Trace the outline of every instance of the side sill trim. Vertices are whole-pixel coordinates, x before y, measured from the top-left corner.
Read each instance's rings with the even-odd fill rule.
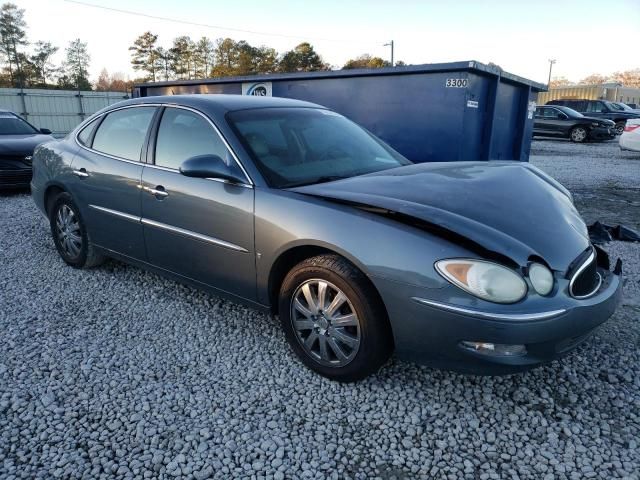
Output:
[[[148,219],[142,217],[141,223],[145,225],[151,226],[190,237],[206,242],[232,250],[244,253],[248,253],[248,250],[242,247],[219,239],[184,229]]]
[[[518,313],[510,314],[492,313],[461,307],[425,299],[418,297],[410,297],[414,302],[434,307],[443,310],[455,313],[473,316],[485,319],[527,321],[540,320],[552,318],[561,315],[567,311],[564,309],[560,309],[536,313]]]
[[[212,237],[195,232],[148,219],[136,216],[115,210],[91,204],[89,204],[89,207],[103,212],[109,214],[135,222],[169,231],[193,238],[225,248],[244,253],[248,253],[248,250],[240,246]]]
[[[139,223],[142,219],[140,217],[104,207],[99,206],[91,204],[88,204],[90,208],[97,210],[119,217],[124,218],[131,221]]]

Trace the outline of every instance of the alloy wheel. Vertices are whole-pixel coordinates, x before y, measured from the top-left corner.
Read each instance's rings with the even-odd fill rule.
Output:
[[[576,142],[581,142],[585,140],[587,136],[586,130],[580,127],[573,130],[572,129],[571,136],[572,140]]]
[[[56,216],[56,232],[60,247],[66,255],[72,258],[78,257],[82,248],[82,238],[79,221],[76,215],[68,205],[62,204],[58,210]]]
[[[320,364],[333,367],[342,367],[350,363],[358,352],[361,341],[361,331],[359,318],[352,304],[344,292],[330,282],[320,279],[312,279],[304,282],[296,289],[291,301],[291,319],[297,339],[307,355]]]

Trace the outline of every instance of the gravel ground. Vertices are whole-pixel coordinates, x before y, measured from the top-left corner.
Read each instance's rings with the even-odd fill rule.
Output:
[[[26,194],[0,196],[0,478],[371,478],[530,479],[639,478],[640,466],[640,364],[638,319],[640,311],[640,245],[613,242],[607,248],[626,262],[625,302],[611,320],[571,356],[525,374],[502,377],[470,377],[393,361],[378,374],[358,384],[336,384],[309,372],[291,355],[278,325],[267,316],[115,261],[88,272],[67,268],[56,253],[45,224]],[[609,144],[583,146],[535,141],[533,161],[576,191],[580,207],[588,204],[586,193],[608,182],[629,190],[640,185],[640,160],[622,156]],[[623,211],[615,204],[610,209],[599,207],[613,223]]]

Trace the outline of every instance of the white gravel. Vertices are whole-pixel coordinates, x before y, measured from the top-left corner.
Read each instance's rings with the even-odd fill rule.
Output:
[[[589,342],[569,357],[525,374],[503,377],[469,377],[393,361],[378,374],[358,384],[338,385],[308,371],[291,355],[278,325],[267,316],[115,261],[88,272],[67,268],[56,253],[45,223],[26,194],[0,196],[0,478],[318,478],[583,479],[638,478],[640,467],[640,352],[640,301],[640,245],[613,243],[608,248],[626,262],[625,304]],[[580,172],[585,159],[564,156],[560,159],[531,159],[551,173]],[[618,181],[640,185],[640,168],[631,168],[618,178],[618,169],[601,167]]]

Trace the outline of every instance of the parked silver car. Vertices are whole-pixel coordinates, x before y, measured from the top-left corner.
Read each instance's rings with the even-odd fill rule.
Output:
[[[394,351],[401,358],[459,370],[482,373],[511,373],[553,359],[575,347],[614,312],[620,293],[620,262],[611,273],[606,255],[592,246],[567,189],[531,165],[517,162],[475,162],[414,164],[345,117],[314,104],[286,99],[215,95],[182,96],[133,99],[113,105],[89,118],[65,139],[40,145],[33,158],[32,199],[49,220],[56,247],[64,261],[75,268],[95,266],[109,255],[279,315],[289,344],[307,366],[323,375],[341,381],[355,381],[379,369]]]

